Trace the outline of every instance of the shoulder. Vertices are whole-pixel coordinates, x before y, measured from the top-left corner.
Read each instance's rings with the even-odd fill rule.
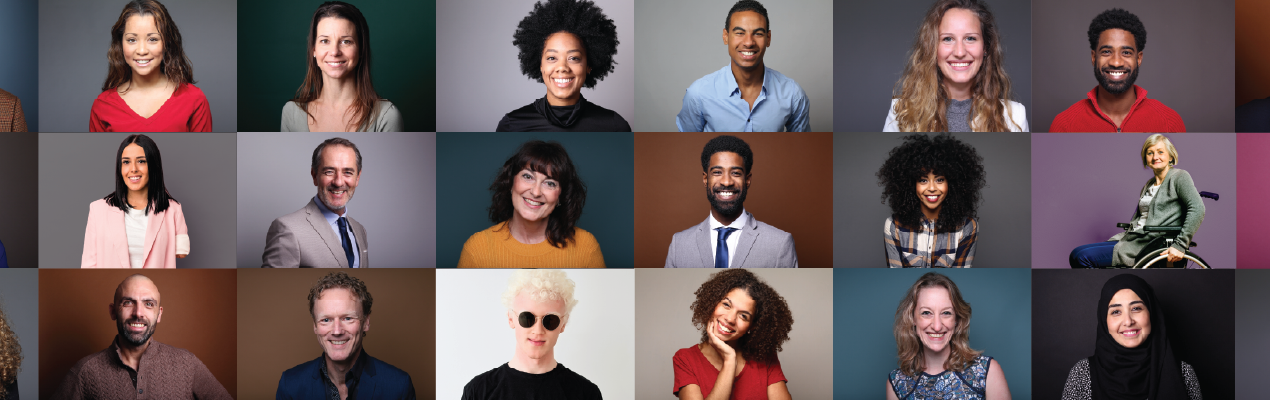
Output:
[[[110,101],[119,97],[117,92],[117,88],[111,88],[101,92],[96,98],[96,100],[101,101]]]
[[[370,362],[374,365],[377,379],[382,382],[383,380],[399,382],[410,382],[410,375],[405,371],[388,363],[374,357],[367,355]]]
[[[287,115],[304,114],[304,110],[294,101],[287,101],[284,105],[282,111],[283,115]]]
[[[696,80],[688,87],[687,91],[686,98],[706,98],[713,97],[723,77],[726,73],[726,69],[731,67],[726,65],[724,68],[706,75]]]
[[[1158,117],[1175,117],[1179,119],[1182,117],[1174,110],[1158,100],[1151,98],[1147,98],[1142,101],[1141,107],[1148,109]]]
[[[306,205],[306,206],[298,210],[280,217],[274,220],[274,224],[280,224],[287,225],[302,222],[306,220],[309,213],[305,210],[310,206]]]
[[[672,236],[672,241],[671,245],[673,246],[677,243],[686,243],[690,241],[692,236],[696,234],[701,227],[702,222],[687,228],[687,229],[677,232]]]
[[[300,364],[288,369],[283,372],[282,376],[284,380],[295,382],[299,382],[299,379],[316,374],[320,367],[319,364],[322,360],[321,355],[317,358]]]
[[[487,246],[491,245],[493,240],[500,229],[506,223],[498,223],[486,229],[476,232],[469,236],[464,245],[465,249],[476,246]]]
[[[673,358],[677,360],[681,360],[686,361],[692,358],[700,352],[696,344],[688,347],[677,350]]]
[[[757,231],[766,235],[775,235],[781,237],[791,237],[793,236],[789,233],[773,226],[765,223],[761,221],[755,220],[756,226],[756,231]],[[750,218],[753,218],[752,214]]]
[[[183,213],[183,209],[181,204],[175,200],[169,199],[168,204],[168,210],[178,213]]]
[[[104,198],[102,199],[98,199],[90,203],[90,211],[98,212],[110,209],[111,207]]]
[[[68,375],[77,376],[89,375],[94,371],[100,371],[109,367],[111,362],[110,357],[111,348],[109,347],[103,350],[84,357],[75,363],[73,367],[69,370]]]
[[[575,245],[580,247],[593,246],[597,246],[598,242],[593,235],[589,232],[579,227],[574,226],[574,235]]]
[[[586,115],[599,120],[608,120],[617,125],[626,125],[629,129],[629,123],[617,112],[603,107],[590,101],[585,102],[586,111]]]
[[[381,119],[401,119],[401,114],[399,110],[391,101],[384,99],[380,99],[376,105],[377,109],[376,108],[377,117]]]
[[[464,398],[468,398],[467,393],[475,394],[484,393],[487,388],[494,386],[501,380],[502,370],[507,365],[497,367],[473,377],[464,387]],[[473,398],[483,398],[483,396],[476,396]]]
[[[166,358],[174,359],[183,363],[196,363],[201,364],[201,361],[191,352],[185,349],[171,346],[152,339],[151,342],[151,348],[146,352],[149,353],[149,350],[158,350],[159,354]]]
[[[800,97],[804,99],[807,97],[805,92],[797,82],[791,78],[770,67],[766,67],[765,73],[771,73],[771,81],[777,86],[773,89],[782,97]]]
[[[181,96],[193,99],[200,99],[206,103],[206,97],[203,91],[195,85],[186,83],[177,90]]]
[[[18,97],[2,89],[0,89],[0,101],[9,101],[16,100],[17,98]]]
[[[566,367],[562,364],[558,364],[557,372],[559,377],[569,385],[572,390],[580,392],[592,394],[598,396],[600,392],[598,386],[586,378]]]
[[[1076,362],[1069,371],[1068,381],[1070,385],[1073,381],[1082,379],[1087,380],[1089,379],[1089,358],[1083,358]]]
[[[522,115],[532,114],[537,115],[537,112],[534,106],[534,102],[526,105],[511,111],[505,114],[504,120],[510,117],[514,117]]]

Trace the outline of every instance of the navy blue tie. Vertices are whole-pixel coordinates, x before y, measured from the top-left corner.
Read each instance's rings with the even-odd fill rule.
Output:
[[[723,227],[714,229],[718,232],[717,246],[716,244],[715,268],[728,268],[729,262],[729,254],[726,240],[732,232],[738,230],[737,228]]]
[[[354,267],[354,255],[349,236],[347,232],[348,228],[347,222],[345,217],[341,217],[337,220],[341,236],[343,248],[350,268]]]

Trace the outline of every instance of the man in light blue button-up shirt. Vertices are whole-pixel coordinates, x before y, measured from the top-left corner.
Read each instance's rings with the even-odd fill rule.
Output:
[[[791,79],[764,65],[763,58],[771,40],[766,9],[755,0],[739,0],[729,12],[723,35],[731,60],[730,64],[695,81],[686,91],[682,108],[675,121],[679,131],[736,132],[775,131],[809,131],[809,99],[801,87]]]

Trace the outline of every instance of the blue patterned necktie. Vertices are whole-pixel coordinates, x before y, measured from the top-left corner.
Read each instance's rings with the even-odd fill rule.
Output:
[[[340,217],[337,221],[341,236],[343,248],[350,268],[354,267],[354,255],[349,236],[347,232],[348,228],[347,222],[345,217]]]
[[[715,268],[728,268],[729,262],[729,254],[726,240],[733,232],[738,230],[737,228],[723,227],[714,229],[718,232],[717,246],[716,244]]]

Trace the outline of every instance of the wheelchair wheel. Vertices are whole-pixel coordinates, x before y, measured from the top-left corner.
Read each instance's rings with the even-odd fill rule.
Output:
[[[1156,264],[1158,262],[1166,262],[1168,256],[1161,254],[1168,249],[1166,247],[1152,251],[1145,256],[1140,258],[1133,268],[1136,269],[1144,269]],[[1187,250],[1184,255],[1184,262],[1190,262],[1195,264],[1197,268],[1204,269],[1210,269],[1207,263],[1197,255]]]

